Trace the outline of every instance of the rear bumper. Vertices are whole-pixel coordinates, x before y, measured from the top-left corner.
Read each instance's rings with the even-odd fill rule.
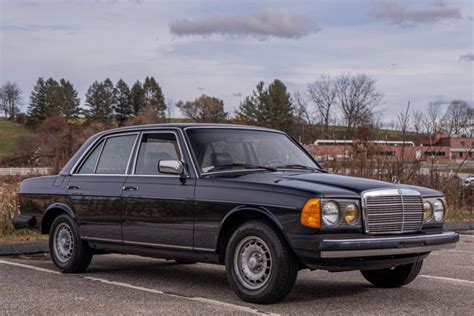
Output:
[[[12,220],[12,225],[13,225],[15,229],[32,229],[37,224],[37,220],[34,216],[22,215],[16,215]]]
[[[343,235],[335,234],[313,235],[307,236],[297,235],[289,236],[295,252],[303,264],[310,268],[332,270],[376,269],[408,263],[424,259],[431,251],[453,248],[459,239],[458,233],[448,231],[428,233],[422,232],[416,234],[393,236],[374,236],[362,234],[349,234]]]

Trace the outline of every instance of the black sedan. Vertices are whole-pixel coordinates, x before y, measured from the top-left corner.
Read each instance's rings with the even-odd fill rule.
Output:
[[[270,303],[283,299],[293,287],[299,270],[304,268],[337,271],[359,270],[368,281],[378,287],[399,287],[412,281],[420,271],[424,259],[434,250],[454,247],[459,235],[442,229],[447,207],[442,193],[431,189],[329,174],[291,137],[279,131],[255,127],[209,124],[165,124],[128,127],[101,132],[91,137],[77,152],[58,175],[28,179],[22,182],[19,192],[20,214],[12,220],[16,228],[30,228],[50,236],[49,243],[53,263],[63,272],[84,272],[87,268],[93,255],[112,252],[143,255],[175,260],[180,263],[203,262],[225,264],[229,283],[241,299],[256,303]]]

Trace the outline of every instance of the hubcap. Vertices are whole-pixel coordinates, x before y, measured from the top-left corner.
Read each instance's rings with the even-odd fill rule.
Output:
[[[262,288],[268,281],[272,270],[272,260],[270,251],[268,246],[261,238],[254,236],[248,236],[239,242],[234,253],[234,269],[241,284],[247,288],[254,290]]]
[[[65,263],[69,261],[72,255],[74,247],[74,241],[72,231],[69,225],[65,223],[62,223],[57,226],[54,234],[53,249],[54,253],[56,257],[60,262]]]

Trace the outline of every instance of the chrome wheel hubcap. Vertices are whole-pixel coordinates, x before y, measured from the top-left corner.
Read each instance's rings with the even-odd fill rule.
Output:
[[[74,247],[74,243],[73,234],[71,229],[69,225],[65,223],[60,223],[56,228],[54,235],[53,250],[56,257],[60,262],[65,263],[70,260],[73,252]]]
[[[234,269],[241,284],[247,288],[254,290],[262,288],[268,281],[272,270],[272,257],[268,246],[261,238],[254,236],[248,236],[239,242],[234,253]]]

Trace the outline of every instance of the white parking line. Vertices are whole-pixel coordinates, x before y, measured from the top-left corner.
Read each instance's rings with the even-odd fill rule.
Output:
[[[418,275],[421,277],[432,279],[440,280],[445,281],[464,284],[474,285],[474,281],[467,280],[461,279],[450,278],[437,276],[425,275]]]
[[[257,315],[279,315],[262,311],[252,308],[244,306],[201,297],[192,297],[176,294],[163,292],[155,289],[137,286],[128,283],[112,281],[105,279],[93,277],[77,275],[75,276],[78,277],[89,280],[99,282],[106,284],[111,285],[128,288],[145,292],[168,296],[187,300],[200,302],[236,310],[236,311],[245,312]],[[0,260],[0,264],[3,264],[20,267],[48,273],[66,276],[66,275],[57,271],[47,269],[38,267],[5,260]]]
[[[474,238],[474,235],[460,234],[459,236],[463,237]]]

